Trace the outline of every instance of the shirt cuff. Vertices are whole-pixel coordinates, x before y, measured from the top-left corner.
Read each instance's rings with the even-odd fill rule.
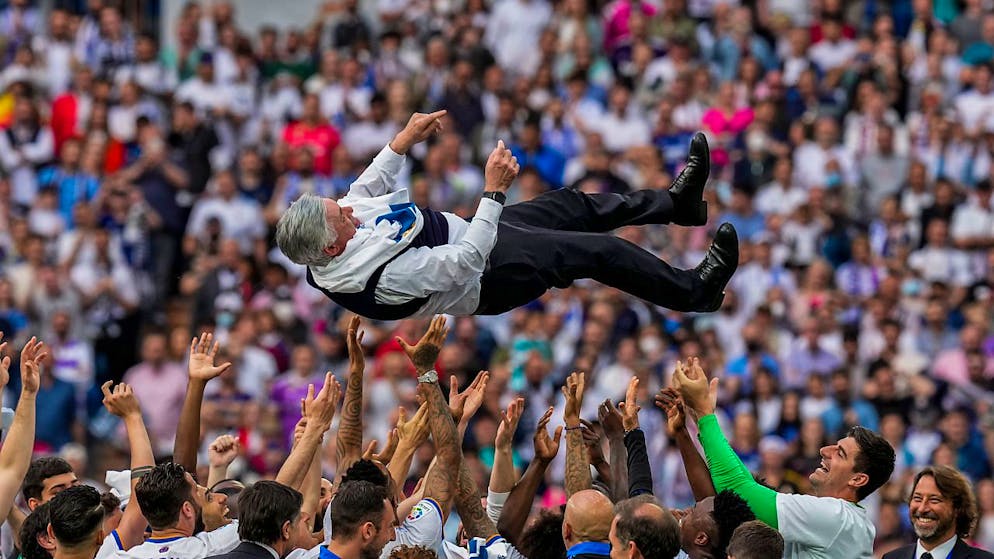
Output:
[[[699,434],[698,435],[701,440],[708,435],[707,434],[716,432],[721,434],[720,426],[716,414],[711,414],[701,417],[698,421]]]
[[[476,214],[474,215],[474,219],[483,219],[491,222],[496,223],[502,212],[504,206],[498,202],[489,198],[481,198]]]
[[[495,492],[489,489],[488,490],[487,502],[489,506],[490,505],[501,507],[505,504],[511,492]]]

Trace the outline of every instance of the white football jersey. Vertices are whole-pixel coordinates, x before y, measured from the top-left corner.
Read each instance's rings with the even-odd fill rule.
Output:
[[[202,532],[194,536],[159,539],[151,538],[127,551],[118,550],[113,556],[117,559],[201,559],[229,552],[239,545],[238,524],[236,520],[231,523],[212,532]],[[106,540],[101,550],[108,545]],[[98,552],[97,559],[102,559]]]

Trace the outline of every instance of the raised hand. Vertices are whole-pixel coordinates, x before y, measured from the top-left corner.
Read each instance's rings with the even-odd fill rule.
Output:
[[[406,448],[415,449],[421,446],[427,439],[430,432],[428,418],[428,403],[423,403],[413,417],[408,420],[406,411],[402,406],[398,411],[398,417],[395,429],[399,438],[398,445],[403,444]]]
[[[581,419],[582,428],[581,432],[584,444],[587,447],[591,465],[597,465],[606,461],[603,451],[601,432],[597,430],[596,426],[586,419]]]
[[[605,399],[598,407],[598,419],[603,428],[605,435],[609,440],[623,438],[625,433],[624,422],[624,418],[618,409],[610,399]]]
[[[398,336],[396,339],[411,361],[419,374],[425,373],[433,368],[448,332],[444,315],[437,315],[432,320],[428,330],[415,346],[411,346]]]
[[[20,364],[22,383],[22,392],[30,394],[36,394],[40,389],[40,384],[41,368],[43,360],[48,356],[43,342],[37,340],[36,337],[32,337],[25,345],[21,353]]]
[[[337,409],[341,392],[341,386],[331,372],[327,372],[324,383],[320,391],[315,396],[313,384],[309,386],[307,396],[304,404],[309,428],[312,422],[317,426],[321,427],[322,432],[327,431],[333,419]]]
[[[387,443],[382,452],[379,451],[379,445],[377,440],[372,440],[363,454],[363,459],[377,461],[384,465],[389,464],[397,448],[399,441],[398,429],[394,428],[389,432]]]
[[[432,135],[442,131],[443,127],[441,120],[447,113],[446,109],[430,113],[414,113],[410,118],[405,128],[398,133],[390,144],[391,148],[398,154],[404,154],[412,147],[416,144],[426,140]]]
[[[229,369],[232,364],[227,362],[218,366],[214,366],[214,361],[219,348],[219,343],[213,339],[213,333],[203,332],[199,338],[194,338],[191,343],[189,361],[189,375],[191,379],[206,382],[219,376]]]
[[[632,377],[627,388],[625,401],[619,404],[622,417],[623,426],[626,433],[640,427],[639,422],[638,413],[641,408],[637,403],[637,399],[639,380],[637,377]]]
[[[670,438],[674,437],[686,428],[685,422],[686,418],[683,402],[678,392],[673,388],[666,388],[660,390],[658,394],[654,398],[656,406],[665,412],[667,417],[667,433]]]
[[[540,419],[537,425],[533,440],[535,459],[543,462],[547,464],[552,462],[555,458],[559,451],[563,430],[563,426],[557,427],[553,436],[549,435],[547,428],[553,414],[554,408],[550,407]]]
[[[473,381],[466,390],[460,393],[458,380],[454,375],[450,376],[449,405],[455,423],[467,422],[472,418],[483,404],[486,387],[491,374],[487,371],[480,371]]]
[[[347,340],[347,345],[350,367],[350,372],[361,375],[364,371],[365,363],[363,350],[361,343],[363,339],[364,331],[359,331],[360,321],[360,317],[356,314],[351,320],[348,327]]]
[[[123,419],[132,416],[141,416],[140,406],[136,396],[134,394],[132,387],[124,383],[120,383],[111,390],[114,381],[107,381],[100,387],[103,394],[103,404],[108,411],[112,414]]]
[[[516,431],[524,410],[524,398],[516,398],[511,401],[506,410],[501,412],[501,416],[495,439],[495,448],[510,448],[512,444],[514,435]]]
[[[494,191],[506,193],[519,171],[520,167],[516,157],[513,156],[511,150],[505,147],[504,141],[500,140],[497,145],[488,157],[484,170],[485,178],[484,191]]]
[[[565,397],[564,418],[567,427],[576,427],[580,425],[580,412],[582,405],[585,386],[585,373],[581,372],[573,372],[566,380],[566,384],[562,387],[562,391]]]
[[[240,447],[239,441],[236,437],[229,435],[221,435],[212,442],[208,449],[208,453],[209,463],[211,467],[223,467],[227,468],[239,455]]]
[[[717,399],[718,379],[713,379],[709,382],[706,374],[701,366],[699,358],[693,357],[689,365],[678,361],[672,380],[674,387],[680,394],[686,406],[700,417],[714,413]]]

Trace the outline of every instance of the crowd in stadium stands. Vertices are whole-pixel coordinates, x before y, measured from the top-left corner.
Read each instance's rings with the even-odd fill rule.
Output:
[[[522,167],[507,203],[525,201],[560,187],[594,193],[666,188],[683,164],[692,133],[703,130],[711,144],[710,227],[645,226],[616,232],[680,268],[697,265],[718,222],[734,223],[741,241],[741,263],[718,313],[693,315],[662,310],[595,283],[579,282],[505,315],[454,318],[435,365],[444,385],[486,386],[479,411],[465,422],[461,456],[483,494],[506,449],[519,472],[540,461],[532,438],[547,408],[554,406],[550,432],[562,421],[570,372],[586,372],[582,416],[597,484],[615,488],[619,427],[600,403],[622,401],[634,376],[654,495],[668,508],[683,509],[696,503],[680,449],[653,397],[669,386],[677,363],[699,355],[705,371],[721,379],[716,415],[736,455],[759,480],[783,493],[809,493],[823,448],[859,425],[881,434],[897,452],[891,479],[861,504],[876,527],[876,554],[914,541],[912,488],[922,468],[950,466],[963,473],[975,492],[976,529],[959,534],[978,547],[994,550],[994,7],[989,0],[512,0],[325,2],[312,20],[286,28],[240,26],[237,1],[187,2],[164,38],[141,27],[135,2],[7,0],[0,9],[0,324],[12,361],[3,405],[21,412],[21,348],[38,364],[34,457],[61,456],[28,472],[20,508],[33,510],[55,490],[42,479],[68,475],[116,495],[128,494],[128,463],[158,483],[159,499],[186,483],[176,470],[146,467],[173,457],[200,481],[232,479],[231,487],[276,478],[286,467],[310,383],[320,392],[329,369],[344,387],[350,368],[346,337],[351,317],[302,280],[304,271],[275,248],[272,226],[303,192],[337,199],[414,112],[447,109],[444,132],[409,152],[399,182],[418,204],[471,217],[483,190],[482,164],[498,138],[509,144]],[[426,319],[363,323],[364,397],[358,405],[363,443],[395,441],[419,410],[417,375],[397,336],[413,344],[429,326]],[[190,377],[191,337],[211,331],[227,367],[211,382]],[[538,505],[557,512],[571,492],[563,451],[535,484]],[[408,493],[442,454],[435,439],[410,450],[411,467],[393,480]],[[342,478],[338,417],[316,455],[324,478]],[[150,455],[136,452],[134,412],[103,404],[132,393],[147,427]],[[125,508],[123,545],[141,543],[145,521]],[[562,518],[543,511],[547,540],[559,536]],[[513,404],[521,423],[511,436],[504,415]],[[155,536],[170,521],[145,514]],[[217,527],[223,514],[204,505],[203,516]],[[555,549],[535,548],[528,558],[557,557]],[[751,525],[742,531],[761,542],[767,534]],[[418,550],[404,548],[398,559],[421,559]],[[445,530],[454,539],[461,509]],[[618,514],[638,517],[638,503]],[[433,514],[419,503],[411,516]]]

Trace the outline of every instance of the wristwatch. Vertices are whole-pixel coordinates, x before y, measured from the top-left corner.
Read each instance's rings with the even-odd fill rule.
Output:
[[[439,378],[437,372],[433,369],[426,372],[418,377],[418,383],[437,383]]]
[[[503,192],[495,191],[488,191],[483,193],[482,197],[491,199],[503,205],[505,204],[507,196]]]

